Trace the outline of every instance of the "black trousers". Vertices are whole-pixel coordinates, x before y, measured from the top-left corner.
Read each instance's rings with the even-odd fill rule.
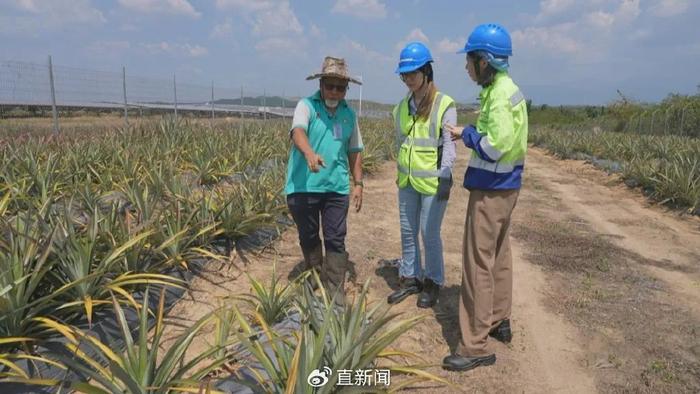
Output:
[[[298,229],[300,246],[305,250],[309,250],[320,244],[319,229],[319,217],[323,232],[323,238],[326,252],[345,253],[345,239],[347,231],[347,216],[349,208],[349,196],[336,193],[292,193],[287,196],[287,204]]]

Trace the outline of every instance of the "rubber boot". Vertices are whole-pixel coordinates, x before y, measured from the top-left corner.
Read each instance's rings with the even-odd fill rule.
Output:
[[[319,270],[322,264],[323,260],[323,251],[321,243],[319,243],[311,248],[302,248],[302,252],[304,257],[304,266],[302,267],[304,271],[311,269]]]
[[[304,262],[302,263],[301,270],[300,274],[309,270],[314,270],[320,278],[321,273],[321,269],[323,261],[323,248],[321,242],[315,246],[311,248],[302,248],[302,252],[304,257]],[[307,278],[306,281],[311,287],[314,291],[318,288],[318,284],[312,272]]]
[[[348,253],[346,252],[341,253],[331,252],[327,252],[325,262],[321,268],[321,281],[329,297],[331,298],[335,297],[335,303],[338,305],[344,305],[345,299],[345,291],[344,287],[345,277],[348,267]]]

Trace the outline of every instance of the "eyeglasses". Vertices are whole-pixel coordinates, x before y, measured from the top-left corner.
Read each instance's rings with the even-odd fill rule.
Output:
[[[325,89],[329,91],[333,91],[333,90],[337,92],[342,93],[346,92],[349,86],[347,85],[332,84],[330,83],[324,82],[323,85]]]
[[[408,79],[413,79],[417,77],[421,72],[417,70],[411,72],[401,73],[400,76],[401,80],[405,82]]]

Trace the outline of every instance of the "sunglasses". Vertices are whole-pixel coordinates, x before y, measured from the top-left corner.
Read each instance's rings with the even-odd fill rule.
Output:
[[[345,85],[333,84],[325,82],[324,81],[323,85],[326,90],[331,91],[335,91],[341,93],[342,93],[346,92],[349,86],[347,84]]]

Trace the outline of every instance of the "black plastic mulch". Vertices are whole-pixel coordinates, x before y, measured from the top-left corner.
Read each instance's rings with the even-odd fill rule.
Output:
[[[94,312],[92,328],[86,320],[74,325],[88,334],[99,338],[102,343],[109,344],[112,349],[125,350],[125,345],[120,327],[112,310],[108,309]],[[67,382],[88,380],[85,376],[72,370],[67,371],[48,364],[34,364],[23,360],[16,362],[18,366],[28,373],[32,377]],[[237,394],[261,392],[250,388],[255,387],[253,375],[246,369],[242,369],[238,378],[229,377],[216,382],[217,390]],[[148,305],[153,310],[158,308],[159,296],[161,289],[165,286],[165,297],[164,304],[167,313],[184,295],[187,290],[170,286],[150,285]],[[67,388],[59,386],[52,387],[11,383],[0,383],[0,394],[55,394],[60,388],[64,393]],[[280,233],[276,230],[268,228],[257,230],[252,234],[238,241],[239,247],[244,250],[256,249],[267,245],[273,241]],[[188,262],[190,271],[175,269],[162,273],[189,283],[201,271],[207,260],[202,259]],[[67,340],[63,338],[56,338],[43,343],[37,350],[38,354],[53,353],[65,354],[67,350],[64,346]],[[134,337],[138,335],[139,319],[138,312],[132,308],[124,308],[125,319]],[[299,325],[297,317],[281,323],[279,329],[289,329],[288,325]],[[139,290],[132,294],[136,302],[143,303],[145,290]],[[89,356],[95,358],[96,354],[92,347],[81,345],[81,349]],[[276,221],[283,226],[291,224],[288,218],[281,217]],[[149,330],[156,322],[152,315],[149,319]],[[249,364],[248,368],[253,368],[262,373],[262,367]],[[241,383],[241,379],[247,381],[247,385]]]

